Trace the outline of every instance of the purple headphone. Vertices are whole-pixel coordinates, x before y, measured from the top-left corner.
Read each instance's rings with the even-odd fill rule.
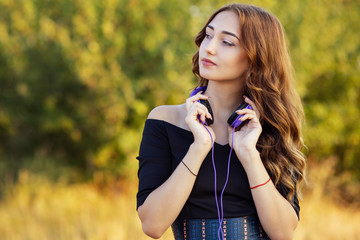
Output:
[[[241,103],[231,115],[228,119],[227,122],[232,128],[236,128],[240,126],[243,122],[240,120],[239,119],[244,115],[239,115],[235,112],[238,110],[246,108],[247,109],[252,109],[252,107],[244,101],[245,102]],[[201,99],[197,101],[203,104],[203,105],[207,107],[208,110],[212,117],[212,119],[210,119],[206,118],[206,122],[204,124],[208,126],[209,126],[214,122],[213,113],[210,104],[208,100],[203,100]],[[207,88],[207,86],[203,86],[201,87],[197,88],[190,94],[190,98],[191,97],[195,95],[200,91],[205,92]]]
[[[224,234],[221,227],[224,218],[223,209],[223,194],[227,185],[229,177],[230,163],[231,155],[233,148],[233,141],[235,129],[244,122],[239,119],[244,115],[238,115],[235,111],[246,108],[248,109],[252,109],[252,107],[244,101],[245,102],[241,103],[228,119],[227,122],[233,129],[232,134],[232,138],[231,149],[229,154],[226,180],[220,196],[220,208],[219,206],[216,187],[217,183],[216,170],[214,158],[214,145],[213,138],[210,132],[206,126],[211,125],[214,121],[213,113],[210,105],[209,101],[201,99],[197,101],[206,106],[208,110],[212,117],[212,119],[206,118],[205,123],[201,121],[198,115],[198,119],[203,125],[206,129],[210,135],[213,144],[212,149],[212,161],[214,172],[214,181],[215,181],[214,185],[215,199],[218,215],[219,224],[218,233],[218,239],[225,239],[224,238]],[[195,96],[199,91],[205,92],[208,86],[203,86],[198,88],[197,88],[191,93],[190,97]],[[220,232],[222,237],[220,238]]]

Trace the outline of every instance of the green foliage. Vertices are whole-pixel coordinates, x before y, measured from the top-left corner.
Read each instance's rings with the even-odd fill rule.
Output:
[[[191,72],[192,36],[189,30],[191,21],[183,22],[184,17],[189,16],[188,10],[189,6],[179,1],[85,1],[49,1],[45,0],[23,1],[9,1],[1,0],[0,5],[0,80],[2,85],[0,99],[0,157],[3,162],[0,172],[14,171],[25,166],[27,161],[35,156],[60,162],[65,165],[73,166],[84,173],[90,175],[95,171],[105,171],[120,174],[126,159],[134,158],[141,138],[142,125],[150,109],[159,104],[181,102],[193,79]],[[164,89],[171,87],[180,90],[174,93]]]
[[[149,111],[157,105],[183,103],[195,81],[191,68],[191,58],[196,49],[192,40],[212,12],[227,2],[223,1],[137,0],[91,0],[87,1],[53,0],[0,0],[0,139],[0,174],[26,167],[31,159],[38,158],[56,162],[61,166],[71,166],[84,176],[89,176],[98,171],[119,175],[125,175],[126,164],[135,161],[144,122]],[[265,8],[274,13],[284,25],[297,78],[297,87],[303,99],[307,119],[304,131],[308,152],[319,160],[334,156],[338,159],[337,172],[351,171],[360,179],[359,147],[360,133],[360,80],[360,53],[358,24],[360,12],[360,4],[353,0],[282,1],[268,0],[248,2]]]

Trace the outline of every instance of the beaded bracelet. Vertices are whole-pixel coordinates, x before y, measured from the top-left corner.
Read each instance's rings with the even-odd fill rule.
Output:
[[[270,183],[271,178],[270,178],[264,183],[260,184],[253,187],[250,187],[250,189],[254,189],[261,186],[266,185],[269,181]]]

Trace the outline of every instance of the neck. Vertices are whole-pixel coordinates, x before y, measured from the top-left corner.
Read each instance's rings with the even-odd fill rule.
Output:
[[[207,89],[205,94],[211,97],[209,100],[213,110],[214,115],[223,115],[227,116],[231,113],[243,102],[244,88],[242,84],[238,84],[222,82],[209,81]]]

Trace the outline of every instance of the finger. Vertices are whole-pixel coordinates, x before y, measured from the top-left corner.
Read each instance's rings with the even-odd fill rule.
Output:
[[[256,116],[256,112],[254,110],[245,108],[243,109],[238,110],[235,112],[239,115],[248,114],[255,114]]]
[[[198,102],[195,102],[191,104],[189,108],[189,109],[198,108],[202,110],[205,114],[206,118],[212,119],[212,117],[207,108],[207,107],[202,104]]]
[[[192,116],[197,117],[197,115],[200,115],[201,120],[204,122],[206,117],[212,119],[211,115],[208,110],[203,104],[196,102],[191,105],[189,111]]]
[[[206,100],[210,97],[201,93],[203,92],[200,92],[198,93],[197,94],[193,96],[188,98],[187,101],[188,102],[193,102],[197,101],[201,99]]]
[[[255,112],[258,118],[260,118],[260,114],[255,104],[251,99],[246,96],[244,96],[244,98],[245,102],[249,104]]]
[[[194,119],[198,120],[198,116],[203,124],[206,120],[206,112],[202,109],[199,108],[195,109],[195,110],[193,115]]]
[[[196,102],[196,107],[199,107],[203,112],[204,110],[206,118],[212,119],[212,117],[207,107],[200,103]]]
[[[255,114],[245,114],[239,118],[239,120],[245,122],[243,121],[250,120],[254,120],[258,121],[258,120]]]
[[[186,107],[188,111],[190,107],[190,106],[196,102],[197,102],[201,99],[206,100],[210,97],[209,96],[203,95],[200,93],[199,93],[195,95],[186,99]]]

